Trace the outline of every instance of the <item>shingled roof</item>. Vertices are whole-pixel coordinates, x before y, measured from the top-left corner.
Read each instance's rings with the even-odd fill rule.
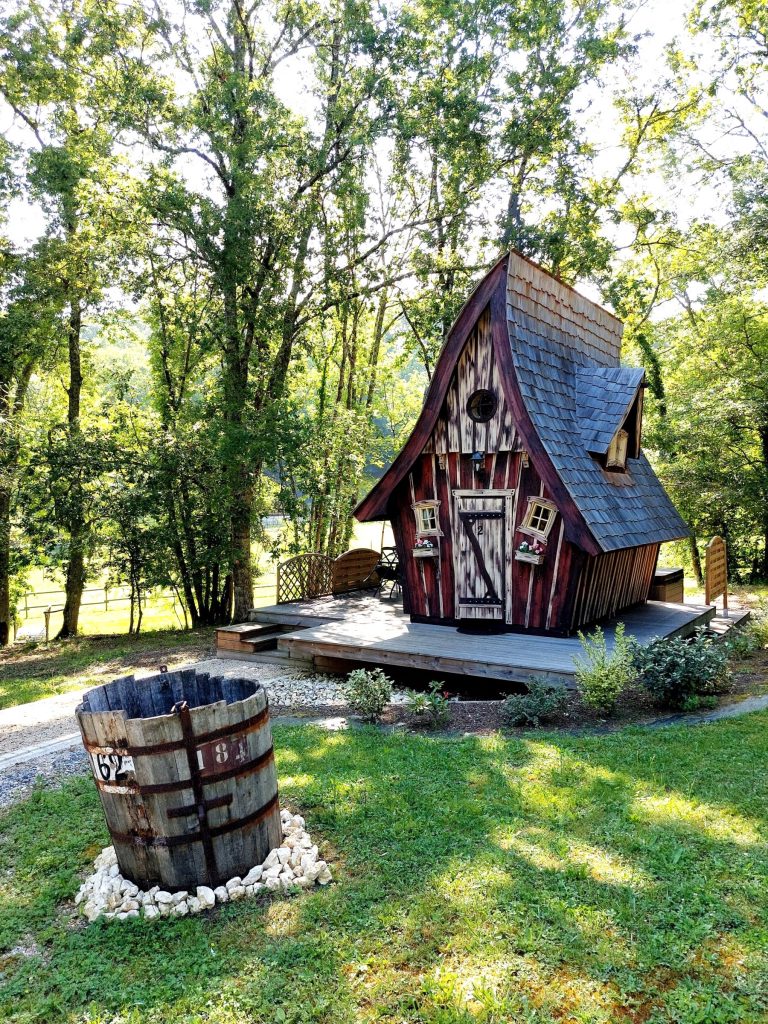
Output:
[[[585,448],[592,454],[605,455],[615,434],[622,426],[636,398],[645,376],[643,368],[622,367],[609,367],[581,368],[576,370],[576,412],[580,425]]]
[[[507,320],[514,367],[523,402],[553,467],[601,549],[607,551],[684,538],[689,533],[643,453],[627,460],[627,473],[608,473],[592,453],[603,454],[629,411],[643,378],[643,370],[619,367],[622,325],[616,318],[514,251],[509,256],[507,284]]]

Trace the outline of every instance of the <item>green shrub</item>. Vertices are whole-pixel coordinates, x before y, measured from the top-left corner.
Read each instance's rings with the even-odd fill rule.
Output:
[[[444,682],[432,680],[429,684],[428,692],[407,690],[407,710],[412,715],[423,719],[429,728],[435,728],[447,724],[450,718],[450,710],[449,703],[443,691]]]
[[[501,711],[502,718],[509,726],[538,726],[555,718],[563,711],[567,703],[568,695],[564,688],[553,686],[542,679],[532,678],[527,684],[527,692],[523,694],[510,694],[504,700]]]
[[[745,658],[758,651],[768,647],[768,615],[763,607],[758,611],[752,613],[753,617],[742,627],[731,630],[725,642],[729,656],[736,658]]]
[[[635,663],[643,685],[660,707],[682,710],[691,710],[712,704],[711,696],[729,691],[731,679],[727,663],[728,655],[727,647],[701,628],[690,638],[658,638],[644,648],[638,648],[635,653]]]
[[[379,719],[383,710],[391,700],[393,682],[379,667],[371,670],[360,668],[349,673],[346,680],[348,699],[351,707],[367,721],[375,721]]]
[[[590,634],[577,633],[585,655],[575,659],[576,677],[581,698],[585,705],[599,712],[610,713],[614,708],[618,697],[636,678],[634,655],[637,644],[633,637],[626,637],[624,623],[617,623],[613,647],[609,650],[603,630],[599,626]]]

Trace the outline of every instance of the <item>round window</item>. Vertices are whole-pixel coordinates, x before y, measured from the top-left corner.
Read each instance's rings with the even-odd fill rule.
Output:
[[[481,389],[474,392],[470,397],[467,403],[467,411],[469,416],[476,422],[486,422],[490,420],[496,412],[498,405],[498,401],[496,396],[492,391],[485,389]]]

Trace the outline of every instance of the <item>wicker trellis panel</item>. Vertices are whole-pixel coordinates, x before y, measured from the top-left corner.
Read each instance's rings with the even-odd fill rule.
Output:
[[[321,553],[308,553],[296,556],[278,565],[277,576],[277,603],[283,603],[304,600],[332,593],[332,559]]]

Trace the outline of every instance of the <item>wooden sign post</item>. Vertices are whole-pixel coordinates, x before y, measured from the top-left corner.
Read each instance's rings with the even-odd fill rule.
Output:
[[[723,608],[727,617],[728,612],[727,550],[725,541],[719,536],[714,536],[706,548],[705,553],[705,604],[715,603],[719,596],[723,596]]]

